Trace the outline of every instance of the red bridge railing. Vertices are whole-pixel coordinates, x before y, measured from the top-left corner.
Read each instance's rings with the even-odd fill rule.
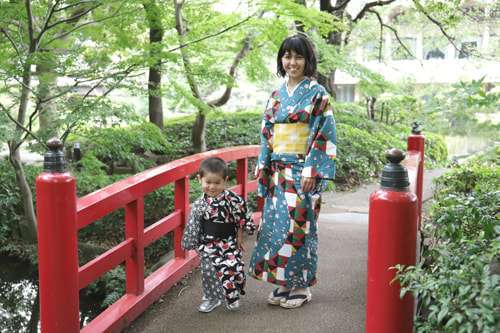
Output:
[[[78,199],[76,197],[76,180],[72,174],[65,171],[64,158],[58,150],[61,144],[58,140],[48,141],[51,150],[45,157],[43,173],[38,176],[36,181],[37,191],[40,305],[41,333],[65,332],[80,332],[79,309],[79,291],[121,263],[126,262],[126,294],[83,328],[81,332],[118,332],[127,326],[157,299],[200,263],[195,251],[181,251],[181,238],[189,210],[189,176],[196,173],[202,160],[210,156],[218,156],[227,162],[237,160],[237,184],[230,189],[246,198],[248,193],[257,190],[257,180],[248,181],[248,159],[258,156],[259,146],[242,146],[215,150],[180,159],[137,174]],[[78,264],[78,246],[77,231],[120,207],[125,207],[125,240],[110,250],[81,267]],[[144,195],[173,182],[175,183],[175,212],[144,229]],[[146,278],[144,266],[144,248],[165,235],[174,230],[174,258]]]

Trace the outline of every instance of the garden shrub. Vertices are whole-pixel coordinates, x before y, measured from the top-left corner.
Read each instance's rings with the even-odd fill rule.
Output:
[[[443,136],[434,133],[428,132],[422,133],[425,137],[425,146],[424,150],[425,158],[426,163],[430,163],[432,165],[438,165],[449,160],[448,148],[445,141]]]
[[[20,232],[19,229],[19,224],[22,219],[23,213],[23,204],[15,173],[7,157],[0,157],[0,176],[2,180],[0,184],[0,252],[6,252],[10,254],[15,254],[18,258],[23,259],[36,260],[36,248],[28,246],[23,242],[12,242],[12,240],[18,240]],[[32,165],[24,165],[24,170],[27,180],[33,194],[34,204],[36,208],[35,184],[36,178],[43,170],[41,167]]]
[[[401,295],[411,291],[415,297],[420,297],[428,312],[427,316],[417,317],[415,322],[416,332],[497,332],[500,325],[500,226],[499,222],[500,212],[500,169],[498,164],[473,161],[440,177],[436,182],[435,204],[430,209],[431,221],[426,224],[433,246],[423,254],[428,259],[422,262],[416,267],[403,267],[397,264],[397,278],[402,286]]]
[[[8,240],[12,237],[12,233],[18,226],[20,221],[21,211],[20,209],[21,199],[14,173],[7,158],[0,158],[0,179],[3,179],[0,183],[0,221],[3,221],[0,224],[0,242]]]
[[[81,133],[87,140],[84,144],[84,156],[87,152],[91,151],[97,159],[104,163],[103,167],[110,173],[109,164],[113,162],[125,163],[133,168],[135,173],[140,172],[155,165],[146,159],[139,156],[148,150],[154,153],[167,154],[171,152],[175,142],[168,142],[158,127],[151,123],[143,123],[137,126],[104,128],[96,127],[88,128]]]

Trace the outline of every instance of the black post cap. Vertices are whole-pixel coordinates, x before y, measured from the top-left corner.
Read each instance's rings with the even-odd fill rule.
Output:
[[[422,129],[421,125],[416,122],[414,122],[412,126],[412,129],[411,134],[417,135],[421,135],[422,133]]]
[[[382,171],[381,184],[381,189],[384,189],[398,191],[409,191],[409,184],[408,171],[406,167],[399,163],[405,159],[405,152],[399,149],[394,148],[387,151],[386,156],[390,163],[384,166]]]
[[[62,141],[57,138],[53,138],[48,140],[46,144],[49,148],[49,150],[44,156],[44,172],[57,173],[61,173],[66,171],[66,163],[64,154],[61,150],[62,145]]]

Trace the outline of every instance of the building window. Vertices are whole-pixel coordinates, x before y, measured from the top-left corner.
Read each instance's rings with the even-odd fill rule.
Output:
[[[384,57],[385,45],[385,41],[376,40],[372,40],[364,44],[363,49],[363,60],[366,61],[372,61],[376,60],[380,61]],[[379,56],[382,55],[382,57]]]
[[[460,51],[458,51],[457,58],[461,59],[468,58],[469,58],[470,55],[476,52],[478,45],[477,41],[466,41],[468,42],[464,42],[461,44]]]
[[[500,36],[496,35],[491,35],[493,36],[490,36],[489,44],[487,45],[488,55],[494,57],[498,57],[500,54]]]
[[[354,103],[355,86],[351,84],[348,84],[344,85],[335,85],[336,100],[339,101],[351,103]]]
[[[398,39],[393,39],[392,41],[391,56],[392,60],[412,60],[414,55],[416,57],[416,38],[400,38],[401,42],[405,45],[406,49],[403,47]],[[406,50],[407,48],[411,53],[410,55]]]
[[[424,60],[425,58],[426,60],[433,59],[445,59],[447,58],[446,53],[447,48],[446,47],[447,43],[444,39],[436,38],[424,38],[423,43]]]

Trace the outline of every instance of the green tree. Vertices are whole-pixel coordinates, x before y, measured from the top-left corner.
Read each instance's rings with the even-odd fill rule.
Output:
[[[434,43],[435,47],[440,47],[443,41],[447,41],[459,52],[463,52],[461,42],[465,40],[468,33],[464,33],[464,26],[470,27],[469,31],[475,31],[471,28],[479,24],[489,26],[492,31],[498,26],[498,6],[493,2],[485,1],[466,3],[452,0],[442,1],[430,1],[422,2],[417,0],[403,5],[395,0],[375,1],[370,1],[357,4],[350,0],[321,0],[317,9],[332,19],[334,24],[323,27],[331,27],[328,31],[317,31],[318,35],[322,37],[323,42],[317,40],[317,45],[324,44],[318,49],[324,65],[319,68],[318,79],[332,96],[334,96],[335,71],[339,69],[360,79],[362,87],[371,89],[365,93],[370,97],[372,103],[377,98],[376,91],[380,94],[390,88],[380,77],[369,72],[350,57],[356,48],[370,43],[374,45],[377,54],[374,58],[380,61],[387,60],[384,52],[386,35],[390,35],[394,41],[392,57],[403,59],[417,59],[415,53],[415,46],[411,44],[413,40],[405,38],[409,27],[415,31],[431,31],[433,36],[439,43]],[[484,53],[478,48],[471,48],[466,51],[467,55],[479,60],[483,59],[498,60],[498,49],[489,49]],[[309,33],[317,28],[301,24],[301,20],[297,18],[300,29]],[[304,6],[318,6],[316,1],[296,0]]]
[[[21,145],[31,139],[37,140],[43,147],[45,138],[58,134],[58,130],[64,131],[63,139],[78,122],[98,114],[103,108],[106,95],[123,81],[131,72],[133,67],[125,63],[114,63],[109,57],[109,53],[93,48],[97,37],[102,38],[105,26],[104,22],[116,19],[126,9],[120,1],[12,1],[0,3],[2,18],[0,25],[0,46],[3,56],[0,60],[0,75],[2,79],[0,109],[4,118],[9,119],[12,126],[6,126],[6,130],[2,134],[2,142],[8,142],[9,156],[22,195],[26,225],[21,230],[25,239],[36,243],[36,218],[33,202],[33,196],[27,182],[20,155]],[[104,87],[100,97],[91,101],[87,98]],[[59,78],[69,78],[71,82],[61,85],[56,83]],[[75,96],[76,89],[84,85],[84,91]],[[41,129],[37,132],[34,127],[38,124]]]
[[[150,45],[149,56],[149,62],[151,62],[149,69],[148,87],[149,115],[149,121],[158,126],[163,132],[164,128],[162,98],[162,67],[161,48],[165,29],[162,17],[162,13],[161,9],[163,6],[155,0],[143,1],[143,6],[146,12],[146,18],[149,29],[149,41]]]
[[[208,62],[196,64],[193,60],[187,45],[187,36],[189,29],[188,25],[190,21],[186,19],[183,11],[186,1],[174,0],[176,29],[178,36],[184,69],[184,72],[191,91],[193,104],[198,108],[196,118],[192,130],[193,147],[195,152],[206,151],[205,135],[204,135],[206,124],[206,114],[211,108],[223,105],[229,100],[234,83],[237,67],[244,57],[250,51],[253,32],[248,33],[242,42],[235,43],[240,47],[234,58],[228,74],[224,76],[220,69],[210,73],[205,69],[198,67],[202,65],[206,68]],[[206,78],[203,78],[196,74],[197,71],[206,75],[210,75],[214,79],[211,83],[217,82],[220,85],[225,85],[225,88],[219,97],[208,101],[202,94],[202,90],[200,86],[200,79],[207,82]],[[225,16],[223,21],[221,18],[222,14],[218,14],[213,11],[206,11],[203,13],[210,14],[201,19],[206,23],[195,28],[205,31],[207,23],[216,27],[221,26],[221,22],[229,22],[229,17]],[[198,52],[203,52],[203,58],[207,59],[208,48],[201,46],[201,42],[198,42]],[[190,16],[203,15],[197,11],[193,11],[194,8],[189,8],[190,12]],[[233,25],[240,25],[242,22],[237,22]],[[210,0],[205,4],[211,4]]]
[[[490,135],[490,139],[499,139],[495,133],[498,129],[498,125],[494,126],[489,120],[486,123],[480,122],[478,117],[482,116],[486,119],[500,110],[500,93],[496,92],[485,93],[483,89],[483,83],[484,77],[479,80],[473,80],[469,82],[461,82],[454,84],[448,89],[430,98],[429,102],[425,104],[421,114],[418,116],[418,120],[425,123],[427,128],[432,131],[449,135],[461,135],[482,134],[484,137]]]

